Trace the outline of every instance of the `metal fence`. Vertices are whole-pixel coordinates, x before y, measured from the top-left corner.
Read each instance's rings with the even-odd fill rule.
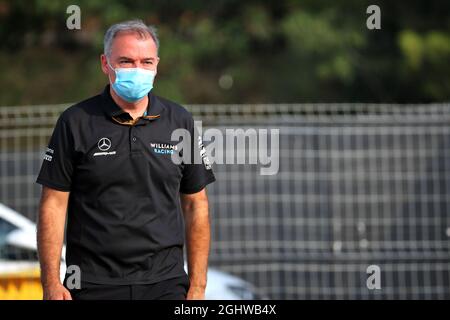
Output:
[[[212,220],[212,243],[210,264],[252,282],[272,299],[450,299],[450,104],[423,105],[307,104],[283,105],[236,105],[188,106],[196,119],[202,120],[204,129],[211,127],[224,131],[228,128],[280,129],[279,173],[272,175],[260,175],[259,165],[213,164],[217,182],[208,187]],[[34,182],[40,166],[43,153],[57,117],[67,106],[0,107],[0,201],[35,220],[40,189]],[[381,271],[381,289],[371,291],[366,285],[368,265],[378,265]]]

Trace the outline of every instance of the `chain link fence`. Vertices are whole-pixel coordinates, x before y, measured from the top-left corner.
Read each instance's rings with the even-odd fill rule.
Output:
[[[213,164],[217,181],[208,187],[212,221],[212,242],[210,264],[248,280],[271,298],[284,299],[450,299],[450,104],[418,105],[316,104],[273,105],[195,105],[187,107],[197,120],[202,120],[203,130],[213,127],[226,134],[226,129],[279,129],[279,172],[274,175],[260,175],[260,164]],[[57,117],[67,106],[0,107],[0,202],[36,221],[40,189],[34,182],[41,164],[43,154]],[[368,265],[378,265],[381,271],[381,289],[370,290],[365,284],[369,276],[366,272]],[[19,252],[3,250],[1,259],[35,259],[35,257],[22,257]],[[238,146],[226,146],[237,151]]]

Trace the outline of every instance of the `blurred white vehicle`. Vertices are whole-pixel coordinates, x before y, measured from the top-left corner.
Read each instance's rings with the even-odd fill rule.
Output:
[[[9,273],[11,275],[32,270],[36,273],[39,269],[39,264],[37,260],[36,224],[17,212],[6,206],[0,203],[0,276],[7,277]],[[254,286],[247,282],[235,276],[225,273],[213,268],[209,268],[207,276],[208,280],[206,291],[206,299],[211,300],[221,299],[228,300],[243,300],[264,299],[265,297],[259,294]],[[65,255],[65,247],[63,247],[61,269],[61,281],[63,280],[66,268],[64,259]]]

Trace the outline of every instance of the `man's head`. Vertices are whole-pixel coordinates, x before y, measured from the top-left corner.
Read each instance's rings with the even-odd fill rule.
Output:
[[[101,56],[102,71],[109,76],[111,83],[114,83],[116,75],[112,68],[139,68],[157,71],[157,67],[159,60],[158,54],[159,42],[155,27],[146,25],[140,20],[131,20],[112,25],[107,31],[104,38],[104,52]]]

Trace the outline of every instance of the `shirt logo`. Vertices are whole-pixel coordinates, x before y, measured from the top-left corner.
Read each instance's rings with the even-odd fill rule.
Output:
[[[105,152],[108,151],[110,149],[112,144],[110,139],[104,137],[99,140],[97,145],[99,150],[103,152],[97,152],[93,154],[94,158],[96,156],[102,156],[115,155],[116,153],[116,151]]]
[[[179,148],[175,145],[174,145],[166,143],[152,143],[151,141],[150,146],[154,153],[161,154],[172,154]]]
[[[200,151],[200,155],[202,158],[202,160],[206,170],[211,170],[211,164],[206,152],[206,150],[203,143],[202,138],[201,136],[198,136],[198,146]]]
[[[44,155],[44,160],[51,162],[53,156],[52,156],[54,152],[54,150],[48,147],[47,146],[46,151]]]
[[[111,146],[111,142],[110,139],[103,137],[98,142],[98,147],[101,151],[105,151],[109,150]]]

